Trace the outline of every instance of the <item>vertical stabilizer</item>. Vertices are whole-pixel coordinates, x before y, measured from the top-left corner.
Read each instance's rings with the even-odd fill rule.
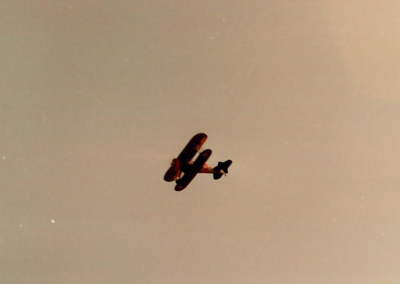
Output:
[[[228,160],[224,162],[219,162],[217,166],[212,170],[216,171],[218,172],[213,174],[214,179],[220,179],[224,173],[226,174],[228,173],[228,169],[232,163],[232,161],[230,160]],[[220,173],[221,169],[224,172],[222,173]]]

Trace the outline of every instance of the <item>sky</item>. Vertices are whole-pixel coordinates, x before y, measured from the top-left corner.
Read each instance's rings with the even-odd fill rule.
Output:
[[[400,56],[399,1],[345,0],[299,1],[256,0],[244,1],[147,1],[135,0],[95,1],[5,0],[0,3],[0,222],[0,282],[9,284],[126,283],[333,283],[400,283],[400,212],[398,208],[400,181]],[[174,192],[174,184],[163,181],[164,173],[192,136],[201,131],[208,134],[204,147],[214,150],[209,165],[230,159],[234,161],[227,176],[215,182],[210,175],[198,175],[183,192]]]

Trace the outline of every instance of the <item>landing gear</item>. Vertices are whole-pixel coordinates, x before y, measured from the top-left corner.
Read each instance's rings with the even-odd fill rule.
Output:
[[[185,188],[181,185],[178,185],[175,187],[175,191],[181,191]]]
[[[182,185],[182,181],[179,179],[175,181],[176,183],[175,191],[176,189],[176,191],[180,191],[184,189],[184,186]]]
[[[176,175],[174,177],[175,182],[176,181],[181,179],[182,175],[182,171],[178,171]]]

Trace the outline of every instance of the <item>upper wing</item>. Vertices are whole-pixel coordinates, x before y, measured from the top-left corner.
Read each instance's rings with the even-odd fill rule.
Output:
[[[181,164],[181,165],[185,165],[187,162],[191,160],[200,149],[207,139],[207,135],[204,133],[200,133],[198,134],[197,134],[190,140],[186,146],[179,155],[178,158]]]

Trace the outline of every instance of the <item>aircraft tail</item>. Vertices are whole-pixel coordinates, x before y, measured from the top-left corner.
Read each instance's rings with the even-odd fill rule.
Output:
[[[228,169],[232,163],[232,161],[230,160],[228,160],[224,162],[218,162],[218,165],[212,169],[218,172],[216,173],[214,173],[213,176],[215,180],[220,179],[222,177],[223,173],[220,173],[221,169],[226,175],[228,173]]]

